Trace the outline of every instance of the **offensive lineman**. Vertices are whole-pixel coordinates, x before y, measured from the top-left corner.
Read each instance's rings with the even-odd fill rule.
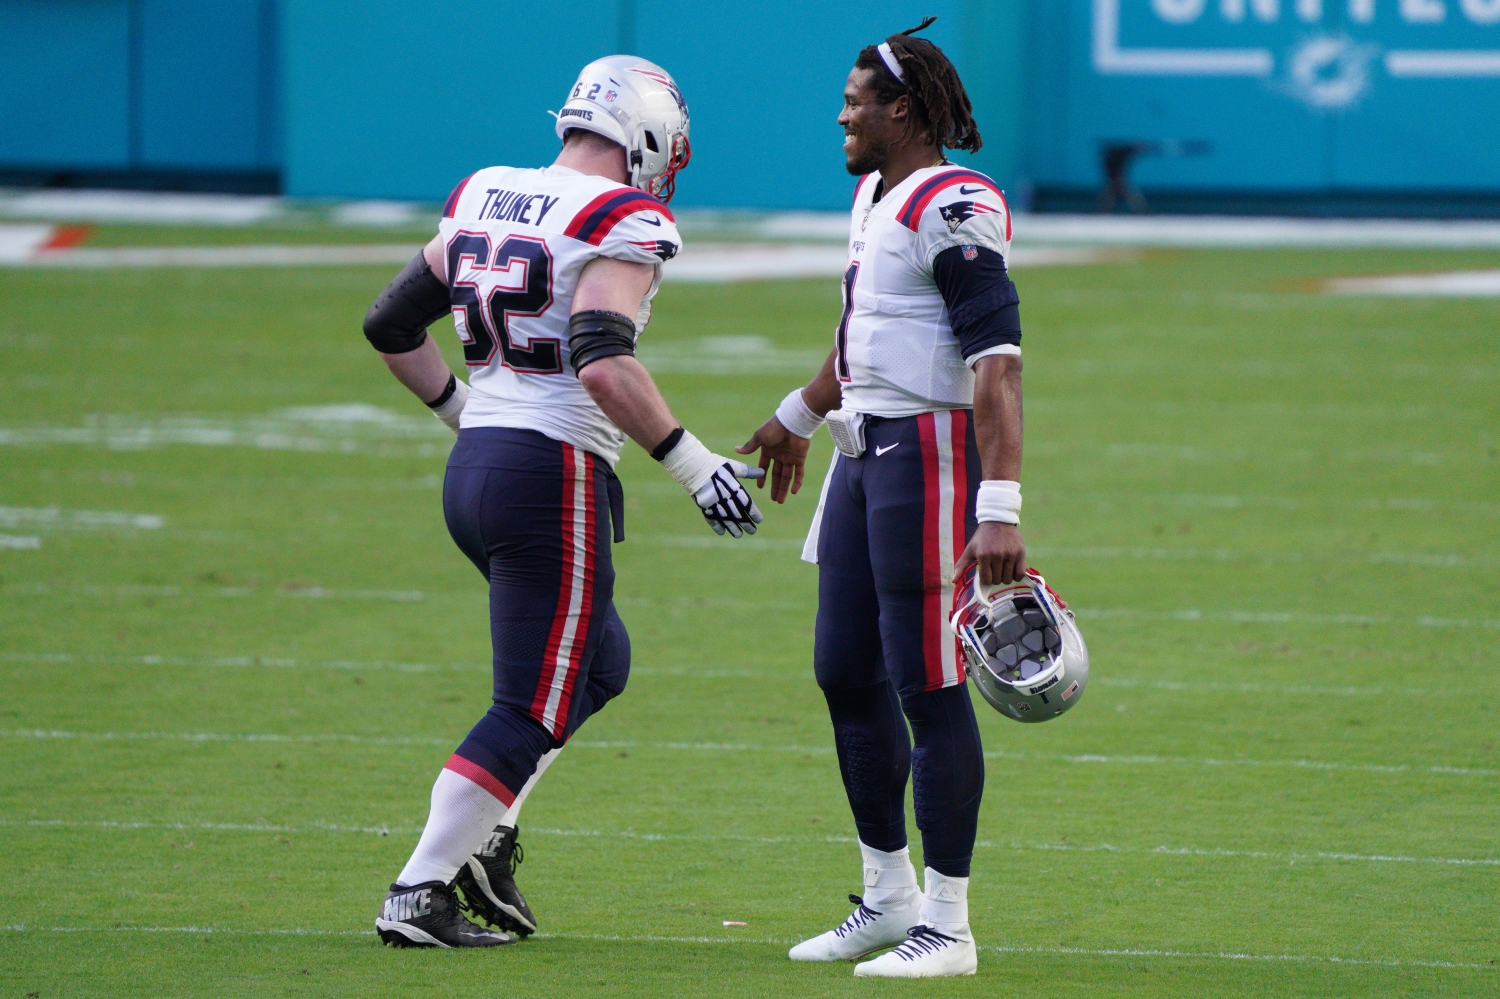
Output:
[[[517,815],[526,796],[574,731],[626,686],[629,639],[612,603],[611,541],[623,541],[623,494],[613,470],[627,435],[653,455],[688,492],[716,533],[753,534],[762,516],[736,477],[763,477],[763,472],[712,453],[677,423],[634,351],[665,263],[681,246],[667,201],[690,154],[688,109],[676,84],[662,68],[633,56],[613,56],[586,65],[556,121],[563,148],[552,166],[542,169],[487,167],[460,183],[447,200],[438,234],[377,298],[365,320],[365,333],[395,376],[458,434],[444,484],[444,511],[451,536],[489,581],[494,671],[493,705],[449,759],[432,789],[430,814],[417,847],[385,898],[376,926],[383,942],[399,946],[479,947],[506,944],[535,930],[536,922],[513,880]],[[425,328],[451,310],[471,375],[468,386],[451,372]],[[461,907],[502,928],[498,933],[468,920]]]
[[[1005,199],[989,177],[950,164],[943,148],[978,150],[981,141],[962,82],[941,49],[912,35],[932,22],[862,49],[847,80],[842,114],[848,171],[857,176],[840,322],[834,351],[810,385],[792,392],[739,453],[761,450],[760,467],[772,466],[772,498],[780,503],[800,486],[809,439],[825,419],[838,446],[802,557],[820,566],[814,666],[832,717],[840,768],[859,835],[865,889],[845,923],[790,950],[793,960],[852,960],[895,945],[895,949],[855,967],[857,976],[919,977],[973,974],[978,963],[967,911],[967,890],[984,774],[979,732],[949,626],[953,577],[974,563],[984,584],[1018,580],[1026,564],[1018,523],[1022,435],[1020,329],[1016,290],[1006,271],[1012,224]],[[909,773],[924,853],[924,892],[908,855],[904,796]]]

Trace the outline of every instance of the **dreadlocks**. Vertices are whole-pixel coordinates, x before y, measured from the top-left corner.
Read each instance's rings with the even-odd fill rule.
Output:
[[[911,97],[912,114],[907,127],[907,135],[917,126],[928,132],[939,147],[978,151],[983,143],[972,115],[972,105],[954,66],[940,49],[929,40],[912,37],[935,21],[937,17],[927,17],[917,26],[887,37],[886,42],[901,68],[905,83],[887,68],[877,45],[870,45],[860,51],[855,67],[873,71],[871,85],[880,104],[889,104],[905,94]]]

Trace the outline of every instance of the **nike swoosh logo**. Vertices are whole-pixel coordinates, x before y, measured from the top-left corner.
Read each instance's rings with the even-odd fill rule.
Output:
[[[965,195],[977,193],[988,189],[982,186],[978,186],[971,188],[962,184],[959,189],[960,193]]]
[[[898,446],[900,442],[883,447],[875,447],[875,453],[877,457],[882,455]]]
[[[661,226],[662,222],[659,218],[653,219],[642,217],[641,221],[654,226]]]

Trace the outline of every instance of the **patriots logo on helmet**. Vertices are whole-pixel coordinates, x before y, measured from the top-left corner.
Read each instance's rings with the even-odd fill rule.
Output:
[[[646,241],[630,241],[635,245],[655,255],[665,262],[673,258],[678,251],[679,245],[667,240],[648,240]]]
[[[688,117],[688,109],[684,98],[679,88],[671,78],[663,73],[640,69],[634,69],[630,71],[644,76],[660,84],[667,89],[677,104],[680,111],[686,120]]]
[[[971,201],[959,201],[940,207],[940,213],[946,223],[950,233],[955,233],[964,222],[978,215],[989,214],[995,214],[998,210],[987,205]]]

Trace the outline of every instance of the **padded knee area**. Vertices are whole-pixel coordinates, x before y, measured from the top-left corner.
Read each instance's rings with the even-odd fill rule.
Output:
[[[863,686],[824,691],[833,724],[841,773],[862,843],[890,853],[906,846],[904,799],[911,758],[908,736],[895,691],[887,680]]]
[[[549,735],[531,715],[510,705],[493,704],[457,749],[459,755],[489,772],[507,788],[517,791],[522,788],[535,770],[539,758],[552,747]]]
[[[911,725],[914,745],[911,753],[914,809],[923,842],[925,864],[949,877],[968,877],[984,783],[983,753],[977,723],[966,684],[903,697],[902,708]]]

